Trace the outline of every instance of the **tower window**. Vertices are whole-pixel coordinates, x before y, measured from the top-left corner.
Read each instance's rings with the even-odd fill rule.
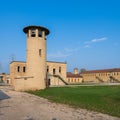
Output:
[[[53,72],[53,74],[56,74],[56,71],[54,67]]]
[[[47,74],[49,71],[49,66],[47,66]]]
[[[24,66],[23,68],[23,72],[26,72],[26,67]]]
[[[39,31],[38,35],[39,33],[39,37],[42,37],[42,31]]]
[[[39,56],[43,55],[42,54],[42,49],[39,49]]]
[[[35,37],[35,32],[36,34],[35,30],[31,30],[31,37]]]
[[[59,73],[61,73],[61,67],[59,67]]]
[[[18,72],[20,72],[20,66],[18,66],[17,69]]]

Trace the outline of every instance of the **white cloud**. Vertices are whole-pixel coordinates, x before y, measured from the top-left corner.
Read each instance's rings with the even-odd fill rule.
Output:
[[[91,40],[92,43],[99,42],[101,42],[107,40],[107,37],[102,37],[104,38],[100,38]]]
[[[84,44],[90,44],[98,42],[100,42],[104,41],[108,39],[107,37],[103,37],[101,38],[96,38],[89,41],[84,42]]]
[[[98,42],[102,42],[108,39],[107,37],[104,37],[100,38],[96,38],[89,41],[84,42],[85,45],[84,48],[90,48],[91,46],[91,44],[98,43]]]

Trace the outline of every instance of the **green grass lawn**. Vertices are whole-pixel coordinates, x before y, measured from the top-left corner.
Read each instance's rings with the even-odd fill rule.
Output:
[[[120,86],[80,86],[76,87],[77,86],[73,87],[61,87],[49,88],[44,90],[38,91],[30,91],[28,92],[39,96],[42,97],[46,98],[53,102],[67,104],[74,107],[80,108],[84,108],[89,110],[96,111],[103,113],[109,114],[110,115],[120,117]]]

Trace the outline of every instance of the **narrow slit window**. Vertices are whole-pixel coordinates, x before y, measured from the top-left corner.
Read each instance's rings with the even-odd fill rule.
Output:
[[[23,67],[23,72],[26,72],[26,67]]]
[[[20,72],[20,66],[18,66],[17,69],[18,72]]]
[[[39,56],[42,56],[42,49],[39,49]]]
[[[49,66],[47,66],[47,73],[49,73]]]
[[[61,73],[61,67],[59,67],[59,73]]]
[[[56,73],[55,67],[53,70],[53,75],[57,74]]]

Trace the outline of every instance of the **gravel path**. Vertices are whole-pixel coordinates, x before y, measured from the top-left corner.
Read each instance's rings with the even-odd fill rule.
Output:
[[[9,87],[4,86],[0,86],[0,120],[120,120],[120,118],[118,118],[95,112],[88,111],[84,109],[75,109],[68,106],[49,102],[49,101],[43,98],[38,97],[27,93],[22,92],[18,92],[14,91]]]

